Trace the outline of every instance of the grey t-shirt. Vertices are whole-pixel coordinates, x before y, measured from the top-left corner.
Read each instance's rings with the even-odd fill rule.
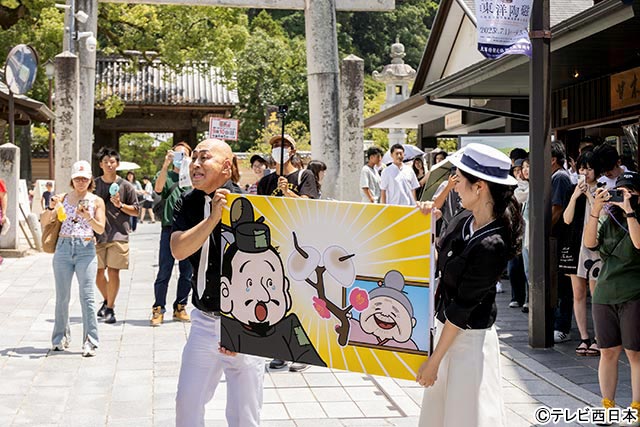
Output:
[[[360,190],[362,198],[362,202],[371,203],[368,197],[364,192],[363,188],[368,188],[371,192],[373,196],[376,204],[378,203],[380,198],[380,182],[381,178],[378,172],[372,168],[367,165],[364,165],[361,171],[360,180]]]
[[[109,190],[112,183],[107,183],[103,181],[102,177],[95,178],[96,187],[95,194],[103,199],[106,207],[106,221],[104,234],[96,234],[97,243],[105,243],[117,241],[128,241],[130,230],[130,216],[116,207],[111,201]],[[118,177],[116,180],[120,187],[119,191],[121,203],[138,208],[138,202],[135,189],[132,184],[125,180]]]

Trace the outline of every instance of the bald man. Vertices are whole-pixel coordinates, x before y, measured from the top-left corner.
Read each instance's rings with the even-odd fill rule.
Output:
[[[229,191],[221,187],[231,178],[232,151],[224,141],[209,139],[200,143],[193,152],[190,173],[194,190],[182,195],[175,207],[171,240],[171,251],[176,259],[181,260],[188,258],[193,267],[192,292],[193,310],[191,314],[191,330],[183,352],[176,401],[176,427],[204,426],[205,406],[212,398],[224,371],[227,390],[226,416],[229,427],[259,427],[263,393],[264,359],[258,357],[233,353],[219,346],[220,336],[220,256],[221,216]]]

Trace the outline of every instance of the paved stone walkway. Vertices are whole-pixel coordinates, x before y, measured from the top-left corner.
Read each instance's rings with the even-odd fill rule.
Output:
[[[71,308],[72,342],[68,352],[49,352],[55,300],[50,254],[36,254],[20,259],[6,259],[0,271],[0,426],[174,426],[174,402],[182,348],[189,332],[189,325],[170,321],[157,328],[148,327],[157,262],[157,252],[160,228],[158,224],[142,224],[132,237],[131,269],[122,273],[122,284],[115,311],[118,320],[115,325],[99,324],[100,347],[95,358],[81,358],[81,318],[76,285],[72,293]],[[313,367],[304,373],[268,372],[264,389],[263,426],[272,427],[341,425],[346,426],[416,426],[423,389],[411,382]],[[526,334],[522,329],[511,331],[503,322],[500,331],[503,342],[503,386],[509,427],[535,425],[534,410],[541,405],[577,409],[598,401],[598,397],[570,381],[522,351],[505,344],[511,333]],[[225,388],[223,384],[207,407],[206,426],[224,426]],[[169,290],[169,301],[175,293],[175,278]],[[499,317],[511,312],[501,306]]]

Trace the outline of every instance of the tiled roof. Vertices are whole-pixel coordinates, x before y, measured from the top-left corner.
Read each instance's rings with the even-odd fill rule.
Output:
[[[137,67],[132,67],[129,61],[123,58],[103,57],[97,59],[96,68],[96,85],[99,101],[114,94],[119,96],[126,105],[165,105],[188,106],[232,106],[238,103],[237,90],[228,90],[227,86],[222,83],[222,78],[217,67],[210,67],[204,71],[193,66],[186,65],[181,72],[177,73],[157,59],[152,62],[140,61]]]

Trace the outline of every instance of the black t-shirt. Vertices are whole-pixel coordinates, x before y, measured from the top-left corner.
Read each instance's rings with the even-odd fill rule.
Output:
[[[53,193],[49,191],[45,191],[42,195],[42,197],[44,200],[44,208],[48,208],[50,204],[50,200],[53,194]]]
[[[209,237],[209,248],[205,287],[203,294],[199,296],[197,290],[197,283],[201,252],[201,248],[188,257],[193,269],[192,286],[192,302],[195,307],[206,312],[220,312],[221,248],[221,224],[219,223]],[[187,231],[201,222],[204,218],[204,206],[206,193],[200,190],[195,189],[186,192],[179,198],[174,208],[173,226],[172,231]]]
[[[298,170],[286,176],[290,190],[300,196],[306,196],[312,199],[316,199],[319,198],[319,193],[316,181],[312,171],[305,169],[301,170]],[[257,187],[257,194],[267,196],[283,196],[282,192],[277,187],[277,182],[279,177],[276,173],[272,173],[259,180]]]
[[[101,235],[96,235],[98,243],[104,243],[118,241],[128,241],[130,232],[130,216],[123,211],[115,207],[111,200],[109,189],[112,183],[104,182],[102,176],[95,179],[96,188],[94,194],[102,198],[105,204],[106,212],[105,214],[106,218],[105,230]],[[117,177],[115,182],[119,185],[119,189],[120,201],[124,204],[138,208],[138,201],[135,189],[131,183],[119,177]]]

